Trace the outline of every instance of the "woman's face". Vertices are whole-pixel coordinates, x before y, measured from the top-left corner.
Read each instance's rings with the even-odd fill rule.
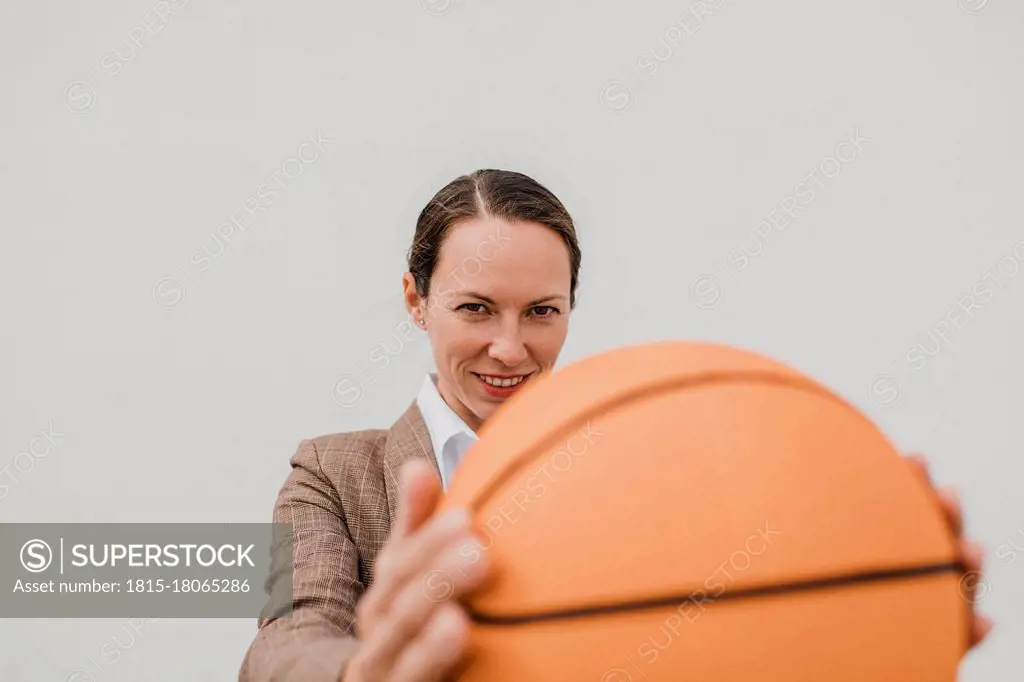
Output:
[[[407,306],[415,319],[424,320],[438,371],[438,388],[444,400],[475,431],[501,404],[540,372],[551,370],[567,336],[571,274],[568,250],[561,236],[547,226],[531,222],[512,222],[486,216],[453,224],[444,239],[426,300],[416,294],[412,273],[406,273],[403,283]]]

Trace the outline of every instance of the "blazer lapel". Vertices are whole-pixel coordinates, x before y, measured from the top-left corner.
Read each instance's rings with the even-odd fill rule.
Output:
[[[383,458],[383,466],[386,492],[391,524],[395,522],[399,497],[399,472],[402,465],[416,459],[424,459],[430,463],[440,483],[441,479],[437,459],[434,455],[428,429],[415,400],[391,428],[385,441],[385,450]]]

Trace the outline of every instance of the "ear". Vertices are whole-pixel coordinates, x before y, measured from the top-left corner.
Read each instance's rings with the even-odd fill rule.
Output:
[[[414,321],[424,320],[426,309],[425,301],[417,292],[415,283],[415,279],[411,272],[405,272],[402,279],[403,297],[405,304],[407,310]]]

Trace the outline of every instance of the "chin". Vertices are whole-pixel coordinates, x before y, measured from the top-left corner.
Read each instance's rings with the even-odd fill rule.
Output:
[[[502,403],[488,403],[483,405],[474,406],[473,412],[474,412],[480,421],[481,425],[487,422],[500,407]]]
[[[472,412],[481,419],[485,419],[495,412],[501,405],[504,401],[485,397],[482,399],[476,400],[471,407]]]

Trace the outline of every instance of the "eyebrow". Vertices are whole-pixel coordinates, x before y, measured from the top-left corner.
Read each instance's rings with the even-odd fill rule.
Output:
[[[526,307],[531,307],[555,300],[561,300],[563,301],[567,298],[563,295],[552,295],[529,302]],[[495,301],[489,297],[473,291],[467,291],[465,292],[459,292],[459,295],[476,298],[492,305],[498,305]]]

